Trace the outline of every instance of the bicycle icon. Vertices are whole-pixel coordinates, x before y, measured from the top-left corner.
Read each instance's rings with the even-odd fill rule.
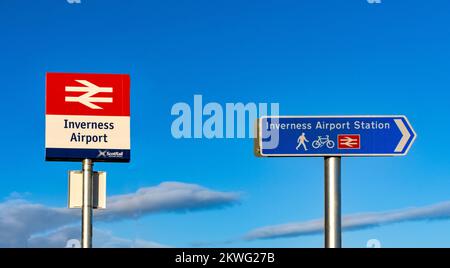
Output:
[[[325,146],[330,149],[334,148],[335,146],[335,142],[329,138],[329,135],[327,135],[324,137],[320,136],[319,135],[317,140],[313,141],[312,146],[314,149],[318,149],[323,147],[324,146]]]

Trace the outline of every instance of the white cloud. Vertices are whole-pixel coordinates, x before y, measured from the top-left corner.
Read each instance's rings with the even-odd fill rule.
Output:
[[[107,210],[101,211],[97,211],[96,215],[96,219],[106,221],[112,221],[129,218],[137,218],[150,213],[169,212],[186,212],[190,211],[214,208],[219,208],[236,204],[239,200],[239,194],[231,192],[223,192],[213,191],[198,185],[175,182],[165,182],[155,187],[141,188],[136,193],[114,196],[108,199]]]
[[[28,247],[35,248],[59,248],[66,247],[68,240],[77,239],[81,236],[80,226],[65,226],[46,234],[33,236],[28,239]],[[97,248],[163,248],[168,247],[157,243],[138,239],[134,240],[117,237],[108,231],[99,229],[94,229],[93,234],[93,246]]]
[[[343,217],[342,226],[343,230],[357,230],[390,224],[409,221],[450,219],[450,201],[423,207],[409,208],[400,210],[384,212],[364,213],[349,215]],[[310,221],[284,224],[264,227],[256,229],[248,233],[245,237],[246,240],[267,239],[286,237],[292,237],[310,235],[324,232],[324,224],[322,219],[318,219]]]
[[[215,191],[193,184],[166,182],[154,187],[142,188],[131,194],[113,196],[108,199],[108,208],[103,211],[96,211],[96,221],[114,221],[140,217],[153,213],[166,212],[184,212],[203,209],[219,208],[236,204],[239,199],[239,194],[230,192],[223,192]],[[64,228],[64,232],[50,233],[55,230],[69,224],[80,223],[80,210],[70,210],[66,208],[55,208],[29,202],[23,199],[14,200],[10,199],[0,204],[0,247],[25,247],[29,245],[54,244],[70,230]],[[101,245],[130,245],[130,241],[108,235],[107,241],[102,242]],[[136,240],[133,245],[141,247],[154,245],[151,242]],[[37,240],[46,238],[45,243]],[[99,233],[96,237],[101,238]]]
[[[6,197],[5,200],[10,200],[25,199],[30,197],[31,195],[31,193],[27,192],[22,192],[24,193],[18,192],[13,192],[9,194],[10,195]]]
[[[0,204],[0,247],[22,247],[26,245],[28,237],[37,232],[45,232],[66,224],[76,221],[77,219],[76,215],[67,209],[52,208],[37,204],[32,204],[23,200],[9,200]]]

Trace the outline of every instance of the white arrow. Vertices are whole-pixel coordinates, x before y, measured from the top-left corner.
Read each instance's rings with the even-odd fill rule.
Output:
[[[400,141],[395,150],[396,153],[399,153],[403,151],[405,147],[411,136],[411,134],[401,119],[394,119],[395,122],[402,134],[402,139],[401,137]]]
[[[74,80],[81,84],[85,85],[85,87],[75,87],[69,86],[65,87],[65,92],[87,92],[80,96],[76,97],[72,97],[66,96],[65,99],[66,102],[78,102],[92,109],[104,109],[97,105],[93,104],[94,102],[99,103],[113,103],[113,97],[92,97],[99,93],[113,93],[113,87],[100,87],[86,80]]]

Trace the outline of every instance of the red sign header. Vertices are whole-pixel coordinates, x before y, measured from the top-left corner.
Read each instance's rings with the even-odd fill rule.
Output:
[[[46,78],[46,115],[80,115],[103,116],[130,116],[130,79],[129,75],[119,74],[82,74],[60,73],[47,73]]]

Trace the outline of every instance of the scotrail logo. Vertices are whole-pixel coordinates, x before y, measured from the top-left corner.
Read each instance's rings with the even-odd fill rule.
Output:
[[[98,154],[97,158],[123,158],[124,154],[123,150],[122,152],[119,151],[111,152],[108,150],[99,150],[99,154]]]

